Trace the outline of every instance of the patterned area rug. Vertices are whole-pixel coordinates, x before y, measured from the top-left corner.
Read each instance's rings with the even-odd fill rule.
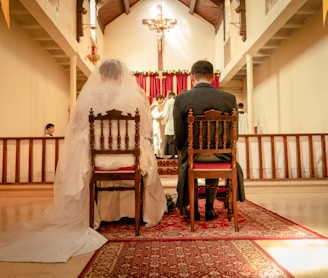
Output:
[[[116,222],[103,223],[98,231],[106,237],[110,242],[121,241],[152,241],[198,240],[215,240],[228,239],[235,240],[239,239],[248,240],[258,240],[265,239],[269,240],[280,239],[322,239],[326,237],[297,224],[249,201],[238,203],[238,212],[239,232],[234,231],[233,219],[229,223],[224,207],[223,202],[215,201],[215,209],[219,214],[219,218],[213,221],[204,221],[204,205],[205,200],[199,200],[201,220],[196,222],[196,230],[193,234],[190,230],[190,223],[185,221],[184,217],[180,215],[178,210],[167,214],[163,217],[160,224],[155,227],[150,228],[146,228],[145,225],[141,225],[141,232],[139,237],[134,236],[134,219],[122,219]]]
[[[194,240],[192,241],[148,241],[142,242],[138,241],[122,242],[109,242],[102,247],[94,256],[79,276],[80,277],[187,277],[250,277],[254,278],[259,277],[293,277],[290,273],[281,267],[258,247],[253,241],[245,240],[218,240],[214,241],[210,240]]]

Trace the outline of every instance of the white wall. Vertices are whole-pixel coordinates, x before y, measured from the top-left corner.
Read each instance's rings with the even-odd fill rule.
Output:
[[[255,123],[259,125],[261,133],[286,133],[293,132],[298,133],[327,132],[328,114],[326,110],[328,99],[328,80],[327,76],[328,68],[328,27],[323,28],[322,18],[322,14],[320,10],[318,14],[309,19],[305,26],[293,34],[291,38],[272,56],[254,72],[254,117]]]
[[[328,27],[323,27],[321,9],[316,15],[308,19],[307,23],[294,33],[290,39],[280,46],[280,48],[259,67],[254,70],[253,90],[253,124],[258,127],[259,133],[300,133],[327,132],[328,115],[325,111],[325,104],[328,100],[328,78],[326,77],[328,69],[328,57],[327,53],[328,45]],[[247,40],[243,43],[237,29],[230,25],[231,37],[231,61],[226,67],[224,66],[223,31],[223,24],[215,38],[216,65],[222,70],[221,83],[223,87],[228,86],[227,82],[245,61],[245,54],[254,54],[289,18],[293,14],[304,4],[305,0],[295,0],[277,1],[268,14],[265,14],[265,1],[246,0],[246,14]],[[236,1],[231,1],[232,21],[236,21],[236,15],[233,11],[237,5]],[[244,93],[235,96],[240,99],[244,99]]]
[[[56,130],[55,135],[63,135],[65,130],[68,118],[69,88],[69,81],[64,69],[58,65],[40,45],[31,39],[27,33],[19,27],[15,21],[11,18],[11,25],[9,30],[4,21],[3,14],[0,12],[0,59],[1,63],[0,72],[0,136],[43,136],[44,130],[44,126],[49,122],[56,124]]]
[[[122,15],[105,28],[104,51],[106,56],[122,59],[132,71],[157,71],[157,32],[149,30],[147,26],[142,24],[142,19],[156,18],[156,6],[159,1],[149,0],[144,0],[136,4],[132,7],[129,15]],[[207,59],[213,63],[215,62],[214,41],[215,30],[213,26],[201,18],[189,14],[189,9],[177,0],[167,0],[163,2],[163,13],[165,17],[176,18],[178,22],[174,28],[165,34],[163,50],[163,70],[189,70],[194,62],[200,59]]]

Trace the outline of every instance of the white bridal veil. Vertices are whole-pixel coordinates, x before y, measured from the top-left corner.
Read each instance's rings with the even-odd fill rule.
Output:
[[[64,143],[57,168],[54,185],[54,205],[42,213],[42,219],[28,223],[22,223],[18,226],[12,228],[1,235],[0,252],[0,261],[49,262],[66,262],[70,257],[96,250],[102,246],[107,240],[94,229],[89,228],[89,191],[88,187],[91,173],[89,147],[89,127],[88,116],[91,106],[96,114],[115,108],[124,112],[134,113],[137,107],[140,111],[141,118],[140,135],[146,140],[151,137],[151,120],[149,112],[149,105],[144,92],[140,88],[127,68],[122,62],[112,59],[107,59],[98,65],[87,81],[79,96],[65,134]],[[159,199],[159,208],[154,225],[159,222],[166,208],[166,202],[164,193],[160,192]]]

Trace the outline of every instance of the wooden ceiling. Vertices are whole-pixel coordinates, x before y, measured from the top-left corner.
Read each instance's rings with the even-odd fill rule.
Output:
[[[224,0],[177,0],[188,8],[191,16],[196,14],[204,19],[210,23],[215,29],[215,33],[219,28],[223,18],[223,14]],[[98,22],[100,27],[104,31],[105,27],[118,17],[124,13],[128,15],[131,11],[131,8],[137,3],[144,0],[97,0],[98,10]]]

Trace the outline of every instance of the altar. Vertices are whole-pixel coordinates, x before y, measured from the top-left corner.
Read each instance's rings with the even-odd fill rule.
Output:
[[[176,159],[167,158],[171,156],[164,156],[164,158],[162,159],[157,159],[158,171],[159,175],[163,176],[164,175],[178,175],[178,161],[177,157]]]

